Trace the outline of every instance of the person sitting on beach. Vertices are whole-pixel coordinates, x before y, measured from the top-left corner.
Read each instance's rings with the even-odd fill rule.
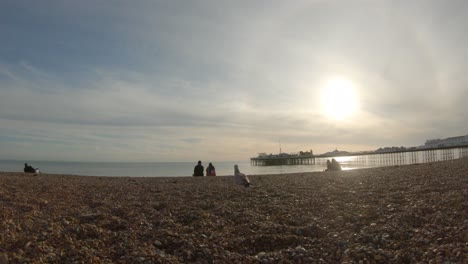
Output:
[[[198,161],[198,163],[194,168],[194,172],[193,176],[195,177],[200,176],[204,176],[204,167],[202,166],[202,162],[200,161]]]
[[[37,172],[35,171],[39,169],[36,169],[26,163],[24,164],[25,168],[24,166],[24,172],[27,173],[35,173]]]
[[[330,160],[327,160],[327,169],[324,171],[341,171],[342,169],[340,164],[333,158],[330,163]]]
[[[341,171],[342,169],[340,164],[333,158],[331,162],[331,163],[333,170],[337,171]]]
[[[330,160],[327,160],[327,169],[324,171],[330,171],[332,167],[331,164]]]
[[[342,169],[340,164],[333,158],[331,161],[331,163],[328,159],[327,162],[327,167],[326,171],[341,171]]]
[[[252,185],[250,182],[250,181],[247,176],[239,171],[238,165],[234,165],[234,178],[236,183],[243,186],[248,187]]]
[[[216,176],[216,174],[215,167],[211,164],[213,163],[209,163],[209,165],[206,170],[206,176]]]

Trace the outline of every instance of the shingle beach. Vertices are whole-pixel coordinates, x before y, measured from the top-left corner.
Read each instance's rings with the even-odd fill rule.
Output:
[[[389,167],[332,172],[319,172],[273,175],[248,175],[254,187],[246,188],[235,185],[233,176],[213,177],[179,177],[169,178],[99,177],[43,174],[37,175],[0,172],[0,264],[9,263],[465,263],[468,258],[468,158],[458,160],[396,167]]]

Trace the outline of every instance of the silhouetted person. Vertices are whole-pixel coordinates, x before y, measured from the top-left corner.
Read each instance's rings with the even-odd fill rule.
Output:
[[[201,164],[203,163],[200,161],[198,161],[198,163],[194,168],[194,172],[193,176],[197,177],[198,176],[204,176],[204,168]]]
[[[326,171],[341,171],[342,169],[340,164],[333,158],[330,163],[330,160],[327,160],[327,167]]]
[[[336,171],[341,171],[342,169],[340,164],[334,159],[332,159],[331,164],[333,170]]]
[[[250,180],[249,180],[247,176],[239,171],[238,165],[234,165],[234,174],[235,182],[240,185],[247,187],[251,186]]]
[[[24,172],[27,173],[36,173],[36,169],[26,163],[24,164],[25,168],[24,166]]]
[[[206,176],[216,176],[216,174],[215,167],[211,164],[213,163],[209,163],[209,165],[206,170]]]
[[[340,164],[334,159],[332,159],[331,163],[334,170],[339,171],[343,170],[342,169]]]

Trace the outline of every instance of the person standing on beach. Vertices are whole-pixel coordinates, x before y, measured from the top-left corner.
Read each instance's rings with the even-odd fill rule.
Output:
[[[200,161],[198,161],[198,163],[194,168],[194,172],[193,176],[196,177],[200,176],[204,176],[204,167],[202,166],[202,162]]]
[[[234,165],[234,174],[235,182],[240,185],[242,185],[246,187],[248,187],[252,185],[250,182],[250,181],[246,175],[240,172],[238,165]]]
[[[209,163],[209,165],[206,170],[206,176],[216,176],[216,174],[215,167],[211,164],[213,163]]]

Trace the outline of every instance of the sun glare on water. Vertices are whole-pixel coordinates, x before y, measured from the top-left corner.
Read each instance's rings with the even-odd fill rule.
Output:
[[[322,92],[321,98],[322,110],[323,114],[332,119],[338,120],[342,120],[350,117],[355,114],[358,108],[358,103],[357,92],[355,86],[353,82],[347,79],[339,78],[335,78],[328,81],[324,86]]]

